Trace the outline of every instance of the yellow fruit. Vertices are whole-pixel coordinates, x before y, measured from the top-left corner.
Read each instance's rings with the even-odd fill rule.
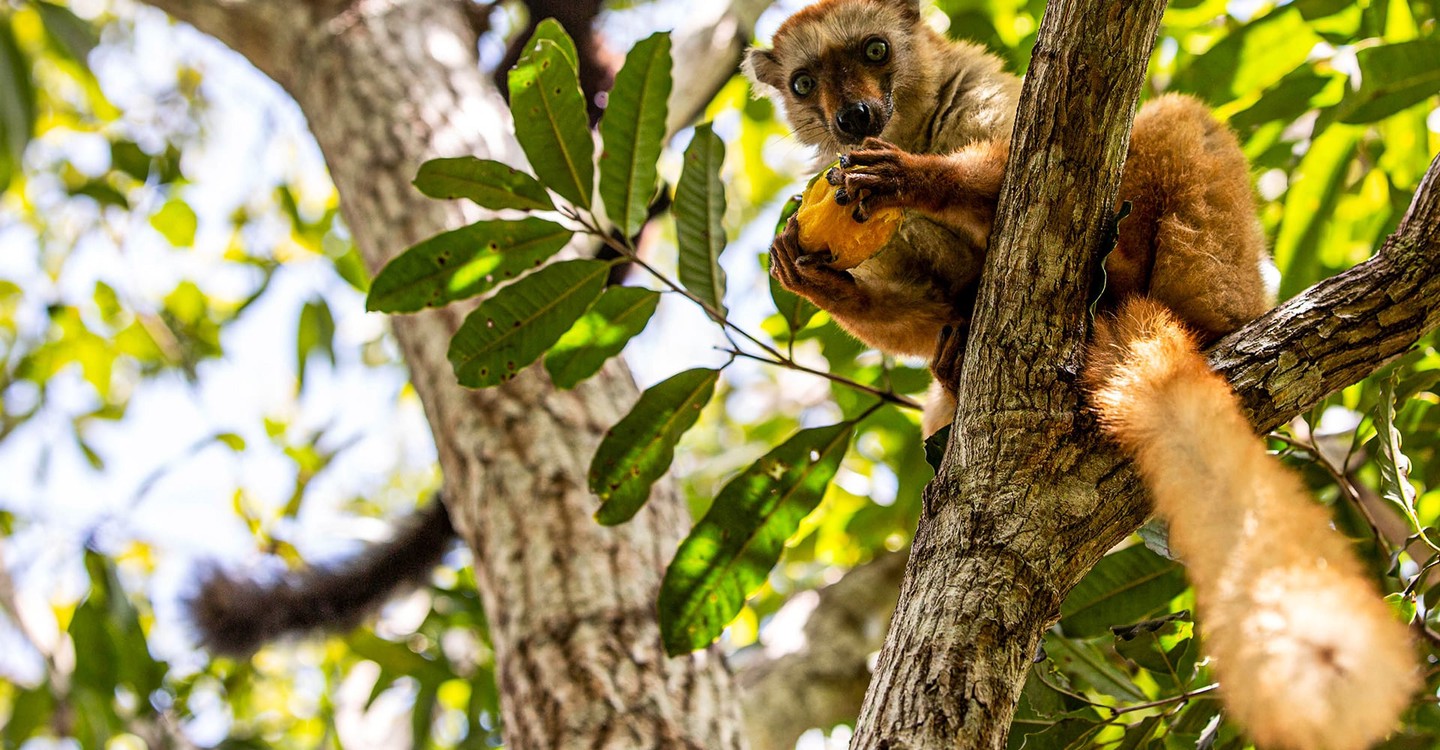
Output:
[[[856,222],[852,215],[854,205],[838,205],[834,199],[835,187],[821,173],[807,188],[796,216],[799,227],[800,246],[808,253],[831,252],[834,258],[831,266],[842,269],[849,269],[865,261],[886,244],[900,225],[903,215],[900,208],[884,208],[874,211],[864,223]]]

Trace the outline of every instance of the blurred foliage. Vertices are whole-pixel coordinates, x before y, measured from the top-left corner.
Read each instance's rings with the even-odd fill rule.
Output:
[[[226,354],[227,334],[261,302],[275,297],[275,281],[315,260],[334,284],[293,301],[294,339],[275,342],[294,363],[298,399],[318,369],[396,367],[394,348],[382,336],[357,348],[336,338],[347,310],[360,311],[369,281],[329,194],[319,201],[283,176],[229,213],[228,224],[209,219],[187,156],[208,144],[205,72],[182,64],[152,111],[128,111],[108,99],[90,66],[107,47],[135,46],[137,21],[128,14],[79,19],[62,3],[0,0],[0,237],[34,246],[34,269],[11,276],[0,266],[0,451],[26,440],[40,446],[35,483],[55,452],[77,452],[95,473],[111,471],[110,458],[92,444],[97,424],[124,425],[135,394],[163,381],[197,383]],[[153,574],[165,550],[100,523],[73,546],[85,576],[79,593],[46,600],[52,624],[19,617],[28,604],[0,595],[5,627],[17,628],[43,663],[39,680],[0,682],[0,743],[72,736],[86,748],[125,738],[173,745],[177,733],[232,747],[340,746],[340,727],[368,709],[404,717],[415,746],[493,747],[500,741],[493,661],[472,575],[448,564],[418,598],[426,610],[412,633],[388,630],[385,623],[317,644],[267,648],[249,662],[158,657],[155,640],[163,604],[154,598]],[[1436,4],[1420,0],[1171,3],[1153,61],[1148,96],[1174,89],[1206,99],[1238,133],[1251,161],[1284,298],[1369,257],[1398,222],[1439,141]],[[675,471],[698,519],[731,481],[800,429],[853,421],[853,440],[816,509],[797,522],[781,561],[752,593],[725,635],[731,648],[763,642],[765,623],[795,593],[833,580],[883,550],[903,549],[919,518],[921,489],[931,476],[913,412],[845,384],[786,369],[729,366],[696,425],[671,444]],[[1242,748],[1248,745],[1222,718],[1207,668],[1197,655],[1192,597],[1165,554],[1163,529],[1147,527],[1132,545],[1108,556],[1065,604],[1064,618],[1046,638],[1011,732],[1011,748]],[[1440,582],[1440,353],[1434,336],[1370,379],[1336,394],[1274,438],[1274,446],[1331,509],[1397,608],[1414,620],[1431,668],[1437,664]],[[717,291],[713,311],[771,310],[772,291],[759,273],[737,271],[763,253],[781,203],[811,166],[767,101],[752,99],[738,76],[717,97],[706,114],[723,149],[704,148],[713,163],[691,202],[693,216],[708,212],[696,233],[662,222],[645,236],[646,252],[673,280],[687,251]],[[259,508],[245,487],[235,487],[232,506],[262,550],[293,566],[301,561],[286,526],[300,514],[311,483],[350,447],[333,425],[304,426],[286,415],[256,415],[258,440],[222,430],[199,441],[146,479],[130,507],[179,462],[218,446],[238,456],[269,449],[283,455],[293,476],[278,509]],[[929,374],[918,363],[893,361],[861,346],[820,315],[774,294],[775,311],[759,322],[757,336],[793,362],[887,394],[920,394]],[[940,0],[929,13],[950,34],[986,43],[1016,71],[1024,71],[1044,2]],[[1433,747],[1440,743],[1440,709],[1419,701],[1388,748]],[[85,259],[103,242],[112,254],[176,268],[151,284]],[[0,545],[17,545],[45,524],[43,513],[0,512]],[[660,157],[659,179],[681,178],[683,136]],[[223,288],[194,270],[196,254],[244,282]],[[433,478],[395,477],[385,494],[420,497]],[[713,219],[732,245],[720,271]],[[379,502],[354,500],[368,514],[385,510]],[[12,581],[14,560],[0,570],[0,585]]]

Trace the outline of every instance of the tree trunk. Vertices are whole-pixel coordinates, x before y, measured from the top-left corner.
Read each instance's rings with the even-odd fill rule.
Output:
[[[448,342],[467,311],[456,306],[393,319],[393,327],[435,435],[453,523],[474,552],[476,576],[495,649],[506,743],[510,748],[731,748],[743,746],[731,679],[716,649],[667,660],[659,638],[654,607],[661,573],[690,522],[672,484],[660,481],[646,509],[627,525],[606,529],[590,518],[596,504],[585,483],[589,460],[604,431],[624,414],[637,395],[627,371],[615,362],[571,392],[554,390],[540,368],[531,368],[503,387],[473,392],[459,387],[446,357]],[[469,154],[523,164],[505,106],[477,64],[476,42],[459,0],[393,0],[382,2],[152,0],[156,4],[230,45],[287,89],[307,116],[339,191],[344,216],[372,273],[412,243],[475,219],[458,206],[425,199],[409,183],[426,158]]]

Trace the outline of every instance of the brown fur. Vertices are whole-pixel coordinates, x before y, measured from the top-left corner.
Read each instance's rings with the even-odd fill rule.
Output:
[[[796,225],[787,226],[772,248],[772,273],[785,287],[829,311],[838,324],[869,345],[888,353],[931,357],[934,372],[945,388],[927,409],[926,430],[949,422],[958,367],[1006,162],[1018,81],[1003,71],[997,59],[972,44],[945,40],[921,22],[913,3],[896,0],[823,0],[790,17],[776,33],[773,50],[751,50],[745,68],[760,89],[780,98],[797,137],[823,150],[847,147],[834,118],[847,92],[862,91],[870,98],[875,81],[891,84],[889,116],[879,138],[866,139],[842,159],[840,199],[854,202],[857,219],[882,205],[906,208],[906,221],[897,236],[873,257],[847,272],[825,266],[825,248],[801,248]],[[1107,310],[1132,294],[1151,295],[1176,311],[1208,341],[1234,330],[1272,305],[1260,272],[1266,253],[1249,186],[1247,165],[1235,137],[1195,99],[1169,94],[1144,105],[1136,119],[1119,198],[1132,202],[1133,214],[1120,223],[1118,248],[1107,260]],[[877,36],[891,43],[892,58],[884,69],[858,61],[857,45]],[[801,73],[815,77],[818,90],[802,98],[789,89],[789,81]],[[957,331],[943,357],[935,356],[938,336],[947,328]]]
[[[1266,453],[1225,380],[1210,370],[1195,341],[1170,310],[1137,296],[1097,327],[1086,374],[1103,427],[1134,459],[1155,503],[1156,512],[1169,522],[1171,548],[1185,561],[1203,621],[1207,647],[1228,709],[1261,747],[1300,750],[1362,750],[1392,730],[1418,684],[1413,651],[1407,631],[1384,604],[1343,537],[1329,527],[1328,515],[1308,495],[1299,479]]]
[[[1248,167],[1235,137],[1192,98],[1170,95],[1148,102],[1137,115],[1120,191],[1133,213],[1119,225],[1118,245],[1105,262],[1108,280],[1101,307],[1121,314],[1100,327],[1089,351],[1092,400],[1107,431],[1132,455],[1161,515],[1171,520],[1172,542],[1188,564],[1228,710],[1266,747],[1359,750],[1392,728],[1416,683],[1409,641],[1364,578],[1354,558],[1294,477],[1268,458],[1223,379],[1209,371],[1197,345],[1237,329],[1272,305],[1261,276],[1265,253],[1248,180]],[[968,321],[1004,172],[1016,89],[1013,80],[973,46],[944,41],[903,11],[901,0],[823,0],[791,18],[776,35],[774,52],[751,52],[747,69],[756,82],[779,93],[798,138],[824,150],[842,146],[832,123],[843,96],[797,97],[785,87],[798,69],[835,92],[858,91],[841,80],[855,70],[829,63],[857,37],[881,34],[925,64],[906,65],[906,94],[897,91],[881,139],[867,139],[842,159],[836,201],[853,207],[857,220],[884,205],[906,208],[908,229],[870,259],[848,272],[825,265],[826,248],[801,248],[793,220],[772,246],[771,271],[782,285],[825,308],[840,325],[873,347],[896,354],[933,354],[936,382],[922,428],[929,434],[951,420]]]

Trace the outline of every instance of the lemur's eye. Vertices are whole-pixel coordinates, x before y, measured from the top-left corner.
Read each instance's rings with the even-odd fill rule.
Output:
[[[790,85],[792,90],[797,96],[802,97],[808,96],[812,92],[816,86],[816,81],[811,75],[804,73],[800,73],[793,77]]]
[[[888,57],[889,53],[889,45],[885,40],[878,38],[872,38],[866,42],[864,49],[864,55],[868,61],[877,63],[885,61]]]

